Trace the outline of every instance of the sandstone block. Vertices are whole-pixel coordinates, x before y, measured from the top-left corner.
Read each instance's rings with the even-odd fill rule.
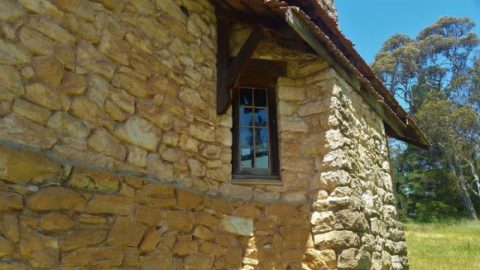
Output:
[[[32,66],[34,70],[36,78],[41,82],[49,86],[54,88],[58,86],[63,78],[64,70],[63,64],[54,56],[41,56],[32,58]]]
[[[130,47],[128,43],[124,41],[122,36],[116,36],[115,33],[111,32],[107,30],[103,30],[101,38],[101,41],[99,45],[99,50],[103,53],[108,56],[115,61],[123,65],[129,65],[129,53]]]
[[[49,55],[53,54],[54,49],[54,45],[52,41],[45,36],[34,30],[28,27],[22,27],[19,32],[19,37],[20,41],[28,50],[34,54],[41,55]]]
[[[24,11],[22,7],[15,1],[11,0],[0,0],[0,6],[2,6],[2,8],[0,12],[0,20],[8,22],[14,22],[24,15]]]
[[[100,107],[93,101],[87,97],[83,96],[80,96],[73,99],[71,106],[71,113],[75,116],[82,118],[91,122],[96,125],[103,126],[109,129],[113,129],[114,123],[112,119],[105,113],[101,107]]]
[[[30,54],[24,49],[23,48],[7,42],[2,39],[1,41],[0,39],[0,64],[15,65],[19,65],[26,64],[30,62]]]
[[[28,152],[14,150],[0,145],[0,178],[14,183],[26,183],[31,182],[35,183],[52,182],[60,181],[62,176],[62,166],[46,157],[40,156],[40,155]]]
[[[324,113],[329,111],[331,107],[330,106],[331,99],[324,97],[323,98],[319,100],[306,103],[302,105],[298,108],[298,115],[302,117],[318,114]]]
[[[3,214],[3,218],[0,222],[0,232],[9,240],[15,243],[19,241],[20,235],[19,229],[18,220],[17,216],[14,214]]]
[[[210,142],[215,142],[215,132],[214,128],[207,125],[199,124],[190,125],[190,126],[188,130],[190,135],[197,139],[201,141]]]
[[[52,212],[41,218],[39,223],[39,227],[45,231],[50,232],[56,232],[65,231],[73,227],[76,224],[66,215]]]
[[[244,186],[227,184],[222,184],[220,185],[220,189],[219,191],[222,196],[233,198],[246,200],[250,200],[252,198],[253,194],[252,187],[248,186]]]
[[[90,130],[79,120],[73,117],[69,114],[64,112],[57,112],[48,120],[47,126],[53,129],[58,132],[59,136],[65,137],[84,138],[88,136]]]
[[[339,269],[370,269],[372,264],[371,261],[371,255],[366,251],[353,248],[343,250],[339,256],[337,265]]]
[[[193,209],[198,208],[202,205],[204,200],[203,197],[197,194],[187,191],[181,189],[177,189],[176,191],[178,203],[178,207],[182,209]]]
[[[75,168],[69,182],[71,186],[78,189],[92,190],[109,193],[115,192],[119,190],[119,177],[109,173],[104,173],[82,168]]]
[[[79,230],[69,232],[66,236],[60,240],[59,246],[62,251],[68,251],[76,249],[82,247],[92,246],[100,243],[105,240],[107,235],[105,230],[96,228],[91,228],[87,229]]]
[[[333,231],[325,233],[321,234],[314,235],[314,242],[318,247],[323,249],[327,248],[328,249],[343,249],[353,247],[358,247],[360,243],[360,239],[356,233],[349,231]]]
[[[111,245],[115,247],[137,247],[142,239],[144,232],[144,228],[136,223],[132,220],[128,218],[122,217],[118,217],[109,232],[107,242]]]
[[[7,257],[8,257],[12,254],[13,250],[14,247],[12,243],[6,239],[4,237],[0,236],[0,258]]]
[[[21,256],[25,259],[35,268],[55,268],[59,258],[59,253],[58,244],[57,240],[53,237],[43,235],[32,230],[27,228],[22,230],[21,237],[19,245],[19,251]]]
[[[24,94],[24,89],[21,77],[16,69],[10,66],[6,65],[0,65],[0,84],[11,92],[16,95],[20,95]]]
[[[202,110],[206,108],[206,104],[202,99],[199,93],[197,91],[187,88],[185,88],[179,91],[179,99],[183,102],[188,106],[194,109],[197,109]]]
[[[220,228],[225,231],[234,234],[245,236],[251,236],[253,233],[253,219],[249,218],[245,218],[233,216],[225,215],[222,218],[220,225]]]
[[[141,269],[144,270],[151,270],[162,269],[171,270],[175,269],[174,264],[173,257],[171,253],[157,252],[158,253],[144,256],[140,256],[140,261]]]
[[[308,249],[305,254],[305,260],[307,265],[312,269],[335,269],[337,264],[335,251],[330,249],[321,250],[321,251],[314,249]]]
[[[201,177],[206,175],[206,168],[204,164],[203,164],[199,161],[195,159],[188,159],[188,166],[192,175],[195,176]]]
[[[176,105],[172,103],[169,107],[161,107],[157,105],[151,100],[137,100],[137,110],[141,116],[142,116],[153,123],[158,127],[163,130],[167,131],[173,128],[174,121],[175,115],[168,110]]]
[[[110,99],[120,108],[124,111],[130,114],[133,114],[135,110],[135,98],[121,89],[116,88],[112,89],[114,90],[110,95]]]
[[[287,117],[282,117],[280,120],[280,130],[285,131],[296,132],[300,132],[304,133],[308,131],[309,128],[305,121],[301,118],[297,117],[285,116]]]
[[[51,113],[50,111],[41,107],[31,103],[22,99],[16,99],[13,104],[12,109],[12,111],[37,123],[44,125],[50,117]]]
[[[174,171],[173,170],[173,165],[167,162],[160,160],[159,161],[155,154],[154,156],[148,157],[147,164],[147,169],[148,173],[152,175],[158,179],[165,180],[171,180],[173,176]]]
[[[92,5],[89,1],[79,0],[55,0],[54,2],[59,8],[67,11],[79,17],[89,21],[93,21],[94,19],[95,13]]]
[[[141,204],[148,205],[146,206],[157,208],[172,208],[177,204],[173,187],[168,185],[160,184],[152,184],[144,186],[140,189],[136,191],[135,197],[135,201]]]
[[[62,267],[71,267],[80,266],[96,268],[100,268],[117,267],[121,265],[124,257],[124,253],[121,249],[110,247],[91,247],[87,248],[81,248],[74,251],[63,257],[62,262]]]
[[[174,254],[179,256],[183,256],[191,254],[194,254],[198,252],[198,245],[197,241],[192,241],[188,242],[177,242],[174,247],[173,252]]]
[[[42,84],[35,83],[29,85],[25,87],[26,93],[25,98],[30,101],[37,104],[50,110],[60,110],[61,106],[60,98],[57,91],[50,88]]]
[[[112,136],[109,132],[102,128],[97,128],[94,132],[90,137],[88,141],[88,145],[94,150],[98,152],[103,153],[109,156],[111,156],[119,160],[124,160],[126,156],[126,149],[116,138]]]
[[[201,225],[194,228],[193,235],[194,236],[200,239],[205,240],[211,240],[214,238],[214,234],[211,230],[204,226],[201,226]]]
[[[28,26],[49,37],[57,42],[64,44],[73,45],[77,39],[66,30],[57,24],[50,20],[45,17],[38,15],[34,16],[30,16],[27,22]]]
[[[85,214],[80,214],[78,217],[78,221],[82,223],[91,224],[105,224],[107,223],[107,219],[105,217],[93,215]]]
[[[64,75],[60,85],[59,90],[63,93],[69,95],[82,95],[85,91],[87,84],[85,77],[82,75],[70,72],[66,72]]]
[[[130,215],[132,211],[133,205],[133,198],[125,196],[105,195],[95,194],[88,204],[86,210],[89,213],[99,214],[100,213],[118,215]]]
[[[128,93],[136,97],[143,98],[149,97],[153,94],[146,86],[146,81],[141,78],[135,76],[127,73],[121,72],[117,72],[113,77],[112,84],[117,87],[125,89]]]
[[[23,207],[23,199],[22,195],[16,193],[3,191],[0,191],[0,211],[2,211],[21,210]]]
[[[150,227],[152,228],[147,229],[143,238],[139,246],[139,249],[144,252],[146,252],[151,251],[155,249],[160,240],[160,235],[156,228],[154,227]]]
[[[140,117],[136,116],[130,118],[122,125],[115,129],[114,134],[116,136],[121,140],[126,142],[147,149],[145,150],[155,151],[157,147],[159,140],[160,133],[155,128],[151,123]]]
[[[211,256],[200,254],[191,254],[186,257],[184,262],[184,266],[186,270],[205,270],[212,269],[213,258]]]
[[[135,221],[151,226],[158,226],[162,224],[162,223],[165,219],[166,214],[163,210],[142,206],[141,205],[136,208],[135,215],[134,214]]]
[[[82,67],[90,71],[101,75],[108,79],[112,78],[116,67],[117,66],[113,63],[105,56],[90,44],[90,43],[80,40],[77,44],[76,54],[77,64]]]
[[[182,211],[177,211],[171,210],[165,212],[165,221],[168,225],[168,228],[175,231],[175,230],[188,233],[191,229],[192,228],[192,224],[188,214],[186,212]]]
[[[301,87],[285,86],[282,85],[278,87],[278,92],[279,98],[280,100],[291,101],[304,101],[306,98],[305,91],[303,87]]]
[[[25,264],[13,262],[0,262],[0,270],[28,270],[29,268],[30,267]]]
[[[68,210],[81,210],[85,208],[86,201],[84,197],[77,193],[71,190],[61,187],[47,187],[42,189],[38,192],[28,197],[26,201],[26,206],[30,209],[36,211]]]
[[[180,22],[185,22],[187,18],[185,14],[182,12],[180,8],[174,1],[170,0],[160,1],[162,0],[156,0],[155,2],[157,9],[158,10],[163,12],[167,14]]]
[[[139,147],[138,147],[131,145],[129,146],[128,147],[128,152],[127,161],[130,163],[140,167],[145,167],[147,164],[147,151]]]

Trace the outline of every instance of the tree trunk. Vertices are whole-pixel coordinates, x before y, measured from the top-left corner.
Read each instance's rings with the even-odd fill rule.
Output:
[[[467,159],[467,163],[469,164],[474,180],[474,190],[474,194],[479,197],[480,197],[480,178],[477,172],[477,170],[474,161],[470,159]]]
[[[459,163],[458,159],[456,156],[450,159],[450,166],[455,176],[456,177],[460,188],[464,206],[470,219],[474,220],[478,220],[476,212],[474,206],[472,202],[467,188],[467,184]]]

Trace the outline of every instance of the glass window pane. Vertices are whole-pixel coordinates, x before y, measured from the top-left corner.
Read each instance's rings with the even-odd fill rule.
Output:
[[[248,106],[252,106],[252,89],[242,88],[240,90],[240,105]]]
[[[267,108],[255,108],[254,123],[255,126],[266,127],[268,122]]]
[[[240,147],[253,147],[254,138],[253,137],[253,128],[241,128],[240,131]]]
[[[249,107],[240,107],[239,112],[240,110],[240,126],[242,127],[249,126],[253,126],[253,115],[252,111],[253,109]]]
[[[265,169],[269,168],[269,157],[268,148],[255,148],[255,167],[258,168]]]
[[[255,89],[254,96],[254,106],[259,107],[263,107],[267,106],[267,94],[265,89]]]
[[[253,148],[247,147],[241,147],[240,150],[240,167],[243,168],[253,168]]]
[[[268,129],[266,128],[259,128],[255,129],[255,148],[267,148],[268,150],[269,138]]]

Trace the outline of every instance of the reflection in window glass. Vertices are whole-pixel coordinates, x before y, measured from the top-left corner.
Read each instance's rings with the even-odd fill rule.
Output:
[[[257,128],[255,131],[255,147],[258,148],[268,148],[268,137],[269,139],[268,129],[266,128]]]
[[[266,107],[267,105],[267,94],[265,89],[255,89],[254,92],[254,106],[257,107]]]
[[[253,128],[241,128],[240,131],[240,146],[245,147],[253,147],[254,138],[253,137]]]
[[[254,125],[257,126],[266,127],[268,122],[267,117],[268,117],[266,108],[255,108],[254,111],[255,112],[254,119]]]
[[[255,148],[255,167],[257,168],[268,169],[269,167],[269,156],[268,149],[266,148]]]
[[[240,91],[240,105],[245,106],[252,106],[253,102],[252,101],[252,89],[245,88],[241,88]]]
[[[240,168],[245,169],[270,169],[270,159],[268,111],[267,89],[247,88],[240,88],[239,99],[239,124],[240,122],[239,132]]]
[[[240,167],[243,168],[253,168],[254,166],[253,152],[253,148],[249,148],[241,147],[240,150]]]
[[[240,107],[240,126],[243,127],[249,126],[253,126],[253,115],[252,111],[253,109],[249,107]]]

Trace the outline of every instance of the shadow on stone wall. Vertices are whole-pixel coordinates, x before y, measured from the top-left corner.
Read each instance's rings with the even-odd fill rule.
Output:
[[[0,269],[121,269],[302,269],[302,265],[317,269],[335,268],[335,253],[314,250],[310,232],[310,206],[281,203],[268,204],[209,197],[175,188],[171,185],[152,182],[126,176],[121,176],[60,164],[43,156],[0,146]]]

